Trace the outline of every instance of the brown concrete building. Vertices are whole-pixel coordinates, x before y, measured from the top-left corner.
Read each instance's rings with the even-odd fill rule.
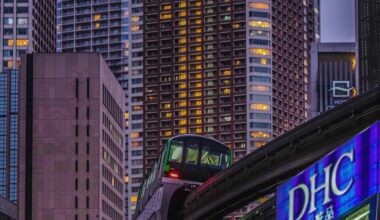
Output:
[[[123,120],[124,92],[105,62],[98,54],[84,53],[75,54],[27,54],[22,57],[22,62],[20,82],[20,110],[19,195],[18,219],[23,220],[55,219],[53,220],[78,219],[122,220],[124,216],[124,131]]]

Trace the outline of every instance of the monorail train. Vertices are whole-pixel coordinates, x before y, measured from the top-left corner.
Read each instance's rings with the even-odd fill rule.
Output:
[[[231,165],[232,153],[230,149],[219,141],[211,138],[194,135],[181,135],[169,139],[167,143],[163,148],[157,162],[154,165],[151,171],[146,177],[140,188],[134,216],[133,219],[142,220],[163,220],[180,219],[180,213],[178,213],[182,206],[185,198],[189,193],[208,179],[220,171]]]

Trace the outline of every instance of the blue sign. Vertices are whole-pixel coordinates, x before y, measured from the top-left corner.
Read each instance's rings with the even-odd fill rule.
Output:
[[[334,219],[345,214],[350,210],[355,207],[368,198],[380,191],[380,122],[376,122],[370,127],[353,138],[290,180],[278,187],[277,192],[277,220],[325,220]]]

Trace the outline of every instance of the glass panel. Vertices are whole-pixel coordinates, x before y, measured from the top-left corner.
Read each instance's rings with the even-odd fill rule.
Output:
[[[198,154],[198,148],[192,148],[188,147],[187,150],[186,163],[189,164],[195,165],[197,164]]]
[[[183,142],[172,141],[171,145],[171,149],[169,159],[169,161],[181,163],[182,161],[183,143]]]
[[[370,212],[370,204],[368,204],[364,206],[350,214],[349,216],[344,219],[346,220],[369,220]]]
[[[205,147],[202,151],[201,164],[207,166],[211,166],[220,168],[224,168],[227,167],[228,163],[228,155],[222,153],[212,152],[210,151],[206,148]]]

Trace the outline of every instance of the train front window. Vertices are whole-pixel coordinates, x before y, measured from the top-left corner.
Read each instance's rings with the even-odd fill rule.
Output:
[[[169,161],[174,162],[182,163],[183,146],[183,142],[173,141],[172,140],[170,150]]]
[[[228,166],[228,155],[223,153],[210,151],[209,149],[205,148],[202,150],[201,161],[201,165],[204,166],[216,167],[220,168],[224,168]]]
[[[188,146],[187,148],[186,157],[186,164],[190,164],[195,165],[197,164],[198,154],[198,148],[193,148]]]

